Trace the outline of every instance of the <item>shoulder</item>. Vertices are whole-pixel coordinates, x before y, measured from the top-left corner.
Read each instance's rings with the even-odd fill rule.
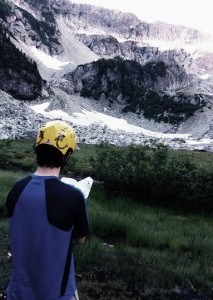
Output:
[[[17,188],[17,187],[26,185],[28,182],[32,180],[32,176],[29,175],[20,179],[15,182],[12,188]]]
[[[32,179],[32,177],[31,176],[27,176],[25,177],[20,179],[15,182],[9,192],[8,197],[11,193],[12,194],[15,192],[19,193],[22,192],[22,191],[25,187]]]
[[[79,189],[75,187],[62,182],[60,180],[56,179],[47,179],[45,182],[45,186],[46,194],[51,198],[58,198],[63,199],[63,203],[67,202],[70,206],[70,204],[78,206],[84,204],[85,200],[83,194]],[[70,202],[70,199],[72,199],[72,202]]]
[[[81,216],[82,212],[86,211],[85,202],[83,194],[76,188],[67,184],[62,182],[56,178],[54,179],[49,179],[45,180],[45,192],[47,212],[48,219],[51,224],[58,228],[66,231],[71,229],[74,224],[75,227],[78,220],[79,216]],[[83,217],[81,217],[83,223]]]
[[[22,192],[25,188],[27,184],[31,181],[32,177],[31,176],[27,176],[15,182],[13,186],[10,190],[7,196],[6,202],[5,206],[6,205],[7,212],[9,217],[12,216],[14,209],[14,208],[19,197]]]
[[[81,198],[84,197],[82,191],[81,193],[80,189],[79,189],[72,185],[70,185],[61,181],[58,179],[47,179],[45,183],[46,186],[51,187],[51,188],[60,192],[61,192],[74,195],[77,197]]]

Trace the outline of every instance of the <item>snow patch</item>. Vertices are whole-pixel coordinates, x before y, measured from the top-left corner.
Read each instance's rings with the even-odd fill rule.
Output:
[[[44,102],[46,103],[30,106],[36,113],[39,113],[53,119],[61,118],[65,121],[70,121],[77,125],[88,126],[92,124],[96,124],[103,127],[105,126],[109,127],[112,131],[122,130],[131,133],[136,134],[141,133],[147,136],[151,137],[171,139],[176,138],[186,139],[191,136],[188,134],[172,134],[168,133],[168,134],[152,131],[145,129],[141,127],[130,124],[126,120],[109,116],[99,112],[82,109],[82,112],[76,112],[70,115],[60,110],[44,111],[48,108],[49,104],[48,102]]]
[[[41,50],[36,48],[37,47],[33,46],[30,48],[33,53],[36,57],[38,59],[48,68],[52,69],[59,70],[64,66],[71,63],[73,62],[64,62],[59,60],[55,57],[53,57],[47,54]]]
[[[206,74],[198,76],[200,78],[204,80],[208,79],[210,76],[209,74]]]

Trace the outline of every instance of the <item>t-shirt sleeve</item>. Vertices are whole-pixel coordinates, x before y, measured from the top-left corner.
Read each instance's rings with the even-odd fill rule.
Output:
[[[89,226],[87,212],[86,203],[83,194],[76,188],[60,181],[56,179],[50,179],[45,181],[45,191],[47,207],[47,216],[50,223],[58,228],[63,230],[68,231],[73,227],[79,237],[83,237],[89,235]]]
[[[74,228],[78,236],[81,237],[87,236],[89,233],[89,226],[87,210],[86,203],[83,195],[80,191],[79,194],[79,196],[75,219]]]
[[[9,192],[7,196],[5,205],[8,217],[12,217],[14,210],[16,204],[19,198],[19,197],[26,186],[30,181],[33,178],[30,176],[28,176],[16,182],[13,186]]]

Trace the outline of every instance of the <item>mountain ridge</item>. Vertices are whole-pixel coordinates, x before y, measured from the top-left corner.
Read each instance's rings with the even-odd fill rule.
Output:
[[[100,8],[85,4],[75,4],[70,1],[42,0],[35,2],[30,0],[9,2],[3,0],[0,7],[0,22],[5,31],[10,35],[10,39],[19,50],[24,52],[29,59],[35,62],[43,81],[39,94],[34,97],[33,102],[49,101],[58,106],[56,99],[61,99],[60,87],[69,85],[71,90],[75,90],[75,85],[68,80],[68,74],[74,72],[77,79],[79,66],[89,64],[91,65],[90,74],[94,73],[94,69],[100,59],[107,59],[109,64],[111,59],[115,59],[118,55],[123,61],[123,66],[130,60],[138,63],[149,72],[149,80],[144,78],[144,83],[153,89],[158,95],[164,93],[169,97],[174,99],[174,104],[180,101],[179,95],[183,95],[181,102],[195,105],[197,100],[201,105],[196,108],[197,112],[186,121],[180,120],[176,127],[176,132],[193,131],[193,124],[187,127],[190,122],[201,114],[208,122],[208,127],[198,129],[200,137],[210,137],[212,133],[212,119],[209,117],[212,105],[212,80],[211,75],[213,68],[213,55],[211,51],[187,51],[180,47],[177,51],[172,48],[162,51],[160,47],[149,46],[154,40],[160,42],[165,41],[173,43],[178,42],[185,43],[187,47],[190,45],[194,46],[201,42],[209,41],[210,37],[194,29],[163,23],[150,24],[142,21],[132,14]],[[111,99],[117,104],[110,107],[104,100],[102,110],[112,115],[116,113],[112,109],[118,109],[120,101],[122,110],[123,100],[121,90],[118,84],[115,99]],[[118,67],[106,68],[111,77],[105,77],[107,83],[110,78],[115,78],[114,84],[119,76]],[[142,109],[139,114],[135,115],[135,120],[139,116],[141,120],[145,117]],[[86,76],[92,81],[92,76],[81,73],[77,81]],[[95,110],[98,102],[91,98],[91,106]],[[168,132],[168,125],[163,126],[158,122],[155,127],[163,128]],[[73,93],[66,90],[67,94],[65,102],[69,100]],[[130,114],[122,113],[121,117],[128,119]],[[46,56],[41,60],[41,54]],[[101,92],[100,97],[106,97]],[[78,89],[77,94],[82,94]],[[174,128],[171,123],[170,129]],[[109,85],[108,91],[112,88]]]

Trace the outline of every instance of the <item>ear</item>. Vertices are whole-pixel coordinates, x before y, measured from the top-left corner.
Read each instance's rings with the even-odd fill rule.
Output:
[[[66,165],[70,157],[73,152],[74,151],[70,148],[67,152],[63,157],[63,161],[64,165]]]

